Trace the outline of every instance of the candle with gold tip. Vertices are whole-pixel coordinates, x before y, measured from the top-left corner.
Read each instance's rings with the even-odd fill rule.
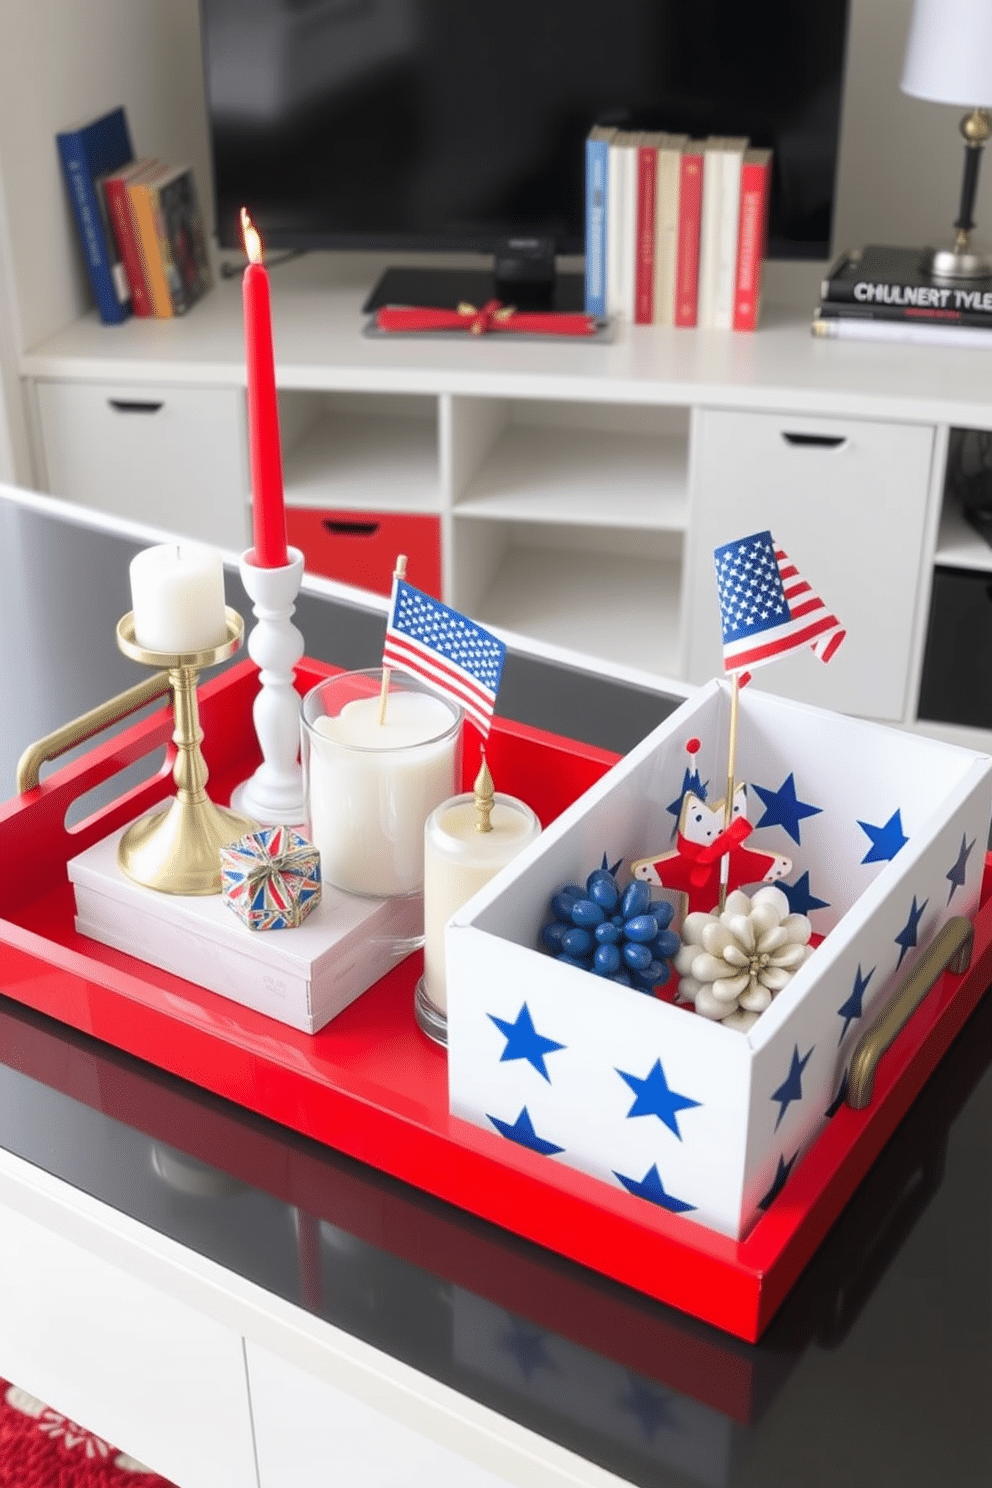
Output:
[[[425,825],[424,920],[425,926],[424,975],[416,1003],[418,1018],[426,1033],[444,1043],[444,1027],[447,1011],[444,947],[445,926],[454,913],[541,833],[541,824],[532,809],[517,798],[496,791],[485,756],[472,792],[461,794],[443,803],[430,816]]]

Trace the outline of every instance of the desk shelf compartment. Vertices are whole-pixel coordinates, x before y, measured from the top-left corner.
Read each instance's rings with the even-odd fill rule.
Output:
[[[753,1341],[766,1326],[986,988],[992,971],[992,905],[985,901],[975,920],[975,955],[966,976],[944,975],[883,1058],[875,1080],[875,1098],[865,1110],[841,1109],[790,1177],[787,1204],[773,1203],[743,1241],[728,1240],[575,1171],[549,1166],[544,1159],[448,1115],[446,1055],[419,1032],[413,1017],[413,991],[421,966],[416,953],[312,1038],[77,934],[67,860],[168,797],[172,778],[162,772],[67,831],[64,820],[69,803],[170,741],[172,712],[164,707],[49,776],[40,786],[0,808],[4,918],[0,923],[0,990],[5,995],[551,1250],[730,1332]],[[546,825],[607,771],[615,755],[497,719],[490,752],[504,789],[529,797]],[[200,709],[212,796],[221,802],[258,762],[251,721],[258,671],[244,661],[202,687]],[[304,661],[296,685],[304,692],[334,669]]]

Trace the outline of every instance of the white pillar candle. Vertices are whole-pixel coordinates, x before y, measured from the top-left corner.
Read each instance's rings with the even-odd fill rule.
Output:
[[[135,643],[148,650],[170,655],[191,653],[211,649],[224,643],[227,633],[222,559],[218,552],[202,544],[184,541],[158,545],[139,552],[129,564]]]
[[[420,892],[424,881],[423,836],[426,818],[456,788],[461,711],[433,693],[395,684],[390,692],[384,721],[380,723],[379,673],[368,673],[370,696],[352,698],[339,707],[330,701],[327,713],[310,716],[305,702],[305,764],[309,833],[321,856],[322,880],[348,892],[384,897]],[[314,690],[330,698],[340,681],[342,691],[354,690],[353,674],[343,674]]]
[[[489,831],[477,831],[479,812],[475,793],[462,794],[444,803],[426,820],[424,842],[425,869],[424,886],[424,989],[429,1002],[446,1016],[447,1008],[444,943],[445,926],[453,914],[542,831],[536,814],[524,802],[503,793],[495,793]]]

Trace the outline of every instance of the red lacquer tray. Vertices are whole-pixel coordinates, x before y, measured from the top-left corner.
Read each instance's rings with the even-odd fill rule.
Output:
[[[413,994],[421,957],[411,957],[315,1036],[307,1036],[75,933],[66,861],[171,794],[171,710],[162,708],[0,810],[0,858],[6,919],[0,922],[0,992],[651,1296],[749,1341],[761,1334],[825,1234],[988,986],[992,970],[992,905],[985,899],[976,921],[973,960],[965,976],[943,975],[879,1064],[871,1106],[861,1112],[842,1107],[747,1238],[737,1243],[449,1116],[444,1052],[421,1035],[413,1018]],[[497,719],[488,752],[500,789],[527,797],[546,823],[606,770],[615,758],[602,751]],[[246,661],[201,688],[200,710],[212,797],[221,803],[258,762],[251,717],[258,670]],[[165,744],[166,762],[158,773],[68,831],[64,815],[77,799]],[[303,692],[335,669],[304,661],[296,683]]]

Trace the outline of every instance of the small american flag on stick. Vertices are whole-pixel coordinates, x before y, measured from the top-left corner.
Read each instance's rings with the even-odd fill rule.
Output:
[[[717,548],[714,555],[721,619],[724,665],[726,671],[739,674],[741,684],[747,681],[752,669],[808,645],[823,662],[830,661],[847,632],[801,575],[783,550],[775,544],[769,531],[763,531]]]
[[[385,636],[382,667],[400,670],[420,677],[461,705],[486,739],[489,733],[506,651],[505,645],[478,624],[394,576],[392,603]]]

